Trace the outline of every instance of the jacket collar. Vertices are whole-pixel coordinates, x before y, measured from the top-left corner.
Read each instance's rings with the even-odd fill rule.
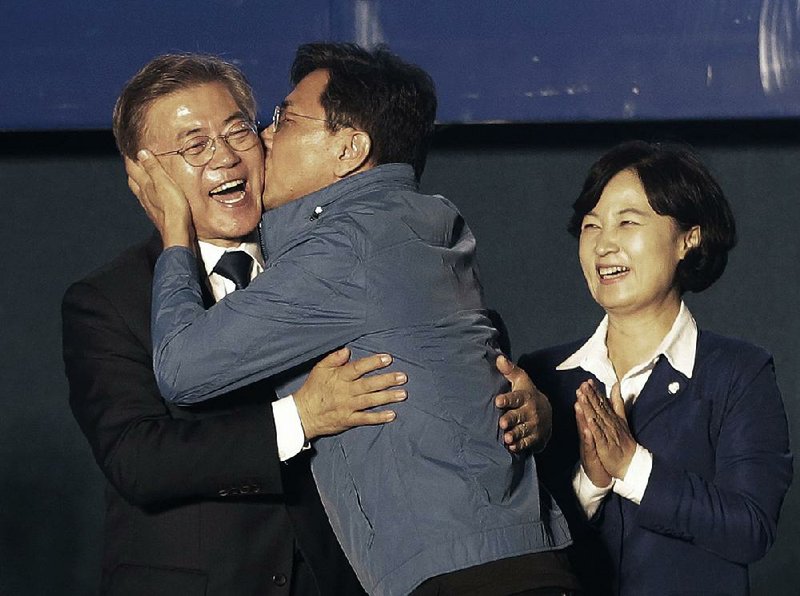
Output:
[[[627,414],[628,422],[635,437],[663,410],[677,403],[690,384],[690,378],[674,368],[666,358],[660,358],[634,405]]]
[[[408,164],[392,163],[374,167],[364,172],[349,176],[316,192],[304,196],[273,209],[265,211],[261,220],[261,233],[264,257],[269,260],[298,238],[303,232],[311,229],[324,219],[329,210],[344,211],[349,201],[366,193],[378,190],[415,190],[417,186],[412,166]]]

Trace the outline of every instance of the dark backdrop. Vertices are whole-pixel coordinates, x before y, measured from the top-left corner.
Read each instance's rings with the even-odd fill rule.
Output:
[[[722,280],[702,295],[687,298],[701,326],[756,342],[775,353],[778,376],[792,428],[798,419],[800,319],[795,312],[800,294],[800,203],[800,140],[798,123],[785,121],[766,122],[456,126],[440,130],[423,181],[424,189],[445,194],[461,208],[478,239],[482,274],[489,303],[504,315],[516,354],[590,333],[602,314],[585,292],[576,257],[576,242],[564,231],[570,204],[590,163],[615,141],[633,137],[675,137],[693,143],[716,174],[734,207],[741,238]],[[100,557],[104,481],[69,410],[60,351],[60,300],[66,286],[149,233],[150,227],[126,187],[123,169],[108,132],[0,133],[0,190],[3,208],[0,321],[2,400],[0,422],[0,595],[92,594],[96,590]],[[787,497],[775,548],[752,569],[753,594],[794,595],[800,582],[800,503],[795,489]]]
[[[441,122],[527,122],[741,118],[776,118],[800,115],[800,0],[647,0],[559,0],[555,2],[476,0],[291,0],[82,0],[78,2],[30,0],[4,3],[0,28],[0,81],[0,128],[14,130],[58,130],[106,128],[113,103],[123,84],[140,66],[157,54],[175,51],[212,52],[240,66],[251,79],[266,118],[288,90],[288,67],[297,44],[321,39],[357,42],[368,47],[385,42],[400,55],[426,69],[436,82],[440,101],[438,115]]]

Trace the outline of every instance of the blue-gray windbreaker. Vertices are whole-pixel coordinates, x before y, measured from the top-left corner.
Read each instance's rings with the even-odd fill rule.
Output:
[[[314,476],[335,532],[367,592],[402,596],[429,577],[503,558],[562,547],[570,541],[562,514],[538,486],[534,459],[511,456],[502,444],[492,397],[506,390],[505,380],[495,371],[496,333],[485,313],[475,259],[475,239],[456,208],[442,197],[419,194],[410,165],[388,164],[358,174],[264,214],[261,227],[267,268],[247,289],[235,292],[207,311],[203,308],[194,257],[186,248],[165,249],[156,266],[153,294],[154,365],[162,392],[169,401],[185,404],[201,401],[264,377],[286,371],[283,394],[298,388],[304,379],[303,364],[344,344],[358,357],[383,351],[394,355],[394,368],[408,372],[408,400],[392,406],[398,419],[383,426],[359,428],[315,441]]]

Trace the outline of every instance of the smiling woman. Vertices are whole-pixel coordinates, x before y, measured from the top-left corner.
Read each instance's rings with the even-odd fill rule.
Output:
[[[573,207],[569,231],[579,239],[579,257],[588,289],[607,314],[591,338],[524,357],[520,363],[554,404],[553,438],[542,456],[542,468],[568,511],[576,496],[579,506],[568,513],[575,542],[573,557],[587,593],[658,594],[694,592],[736,594],[748,593],[748,564],[762,558],[774,541],[780,507],[793,475],[786,418],[770,355],[756,346],[699,329],[681,297],[686,290],[703,291],[721,276],[736,238],[734,220],[722,190],[697,157],[687,150],[633,141],[614,148],[594,164]]]
[[[592,210],[585,214],[581,226],[579,256],[586,282],[593,297],[607,312],[633,314],[662,320],[669,326],[678,312],[680,289],[674,280],[678,264],[700,243],[700,226],[695,224],[684,231],[671,216],[657,214],[650,205],[636,171],[624,170],[615,175],[605,187],[597,203]]]

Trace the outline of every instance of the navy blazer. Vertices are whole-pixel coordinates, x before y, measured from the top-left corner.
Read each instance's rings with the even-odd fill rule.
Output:
[[[745,342],[703,331],[699,333],[694,372],[690,380],[661,357],[628,416],[633,437],[653,454],[653,469],[640,506],[611,492],[589,525],[585,522],[569,483],[579,457],[574,405],[576,388],[592,375],[581,368],[557,372],[556,367],[579,348],[586,340],[525,355],[519,362],[554,405],[553,439],[539,458],[541,473],[568,515],[576,544],[572,560],[589,593],[612,593],[629,595],[686,594],[748,594],[749,586],[747,565],[763,557],[774,541],[781,504],[793,477],[787,423],[770,353]]]

